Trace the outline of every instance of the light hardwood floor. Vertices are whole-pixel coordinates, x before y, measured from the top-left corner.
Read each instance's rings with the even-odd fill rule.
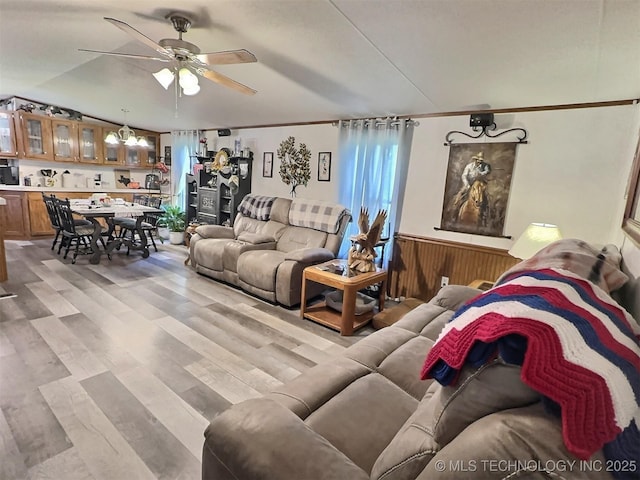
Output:
[[[299,319],[299,309],[289,310],[262,301],[200,275],[183,265],[187,248],[164,245],[147,259],[134,252],[129,257],[118,252],[110,263],[104,257],[101,265],[89,265],[87,257],[79,257],[75,265],[50,251],[51,239],[30,242],[6,241],[9,281],[0,284],[0,293],[13,292],[18,297],[0,300],[0,479],[199,479],[203,432],[210,419],[231,404],[263,394],[334,355],[372,331],[367,327],[352,337],[343,337],[321,326]]]

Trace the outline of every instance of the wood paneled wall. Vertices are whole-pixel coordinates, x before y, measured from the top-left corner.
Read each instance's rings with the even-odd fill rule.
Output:
[[[393,258],[390,269],[389,295],[394,298],[403,297],[414,297],[426,300],[431,299],[440,288],[441,279],[444,275],[449,278],[449,284],[467,285],[473,281],[479,279],[494,281],[505,271],[519,261],[508,254],[506,250],[403,234],[398,234],[395,238]]]

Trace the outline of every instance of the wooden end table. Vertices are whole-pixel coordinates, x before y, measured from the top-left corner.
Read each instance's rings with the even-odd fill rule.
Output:
[[[333,260],[322,264],[307,267],[303,270],[300,314],[302,319],[306,318],[338,331],[344,336],[352,335],[354,331],[366,325],[373,317],[375,311],[366,312],[360,315],[355,315],[356,296],[358,291],[374,284],[381,283],[378,301],[378,311],[382,311],[384,307],[387,276],[387,271],[377,267],[376,271],[349,276],[345,260]],[[308,280],[343,291],[343,307],[341,313],[328,307],[325,302],[306,307],[306,287]],[[343,272],[336,271],[333,265],[339,265],[343,268]]]

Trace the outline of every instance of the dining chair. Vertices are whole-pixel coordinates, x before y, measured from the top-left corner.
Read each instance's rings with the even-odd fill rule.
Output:
[[[77,225],[73,215],[69,199],[62,200],[55,197],[54,202],[56,211],[60,222],[62,238],[58,254],[64,245],[66,248],[63,258],[66,259],[71,248],[75,247],[71,264],[75,264],[78,254],[92,254],[93,250],[91,246],[91,238],[94,232],[94,225],[90,222],[86,224]],[[106,246],[102,237],[100,239],[103,246]]]
[[[161,214],[157,213],[148,213],[143,216],[141,227],[148,239],[147,242],[147,247],[150,242],[156,252],[158,251],[153,234],[156,230],[157,222]],[[136,218],[125,218],[120,224],[121,234],[118,236],[123,239],[129,235],[131,243],[135,243],[136,231]],[[158,196],[147,196],[144,205],[155,208],[160,208],[162,202],[162,198]],[[129,253],[129,247],[127,250],[127,256]]]
[[[42,198],[48,214],[51,226],[55,232],[55,236],[50,250],[54,250],[60,236],[62,228],[59,216],[56,207],[56,198],[54,194],[48,195],[42,192]],[[74,219],[75,225],[91,225],[90,221],[83,219]],[[60,253],[60,249],[59,247],[58,253]],[[62,239],[61,241],[61,247],[62,245]]]
[[[131,220],[131,217],[114,217],[110,220],[114,227],[114,230],[117,226],[118,231],[114,232],[114,236],[122,238],[123,233],[124,233],[121,226],[122,222],[126,221]],[[142,205],[146,205],[147,199],[149,197],[145,194],[134,193],[132,199],[132,203]]]

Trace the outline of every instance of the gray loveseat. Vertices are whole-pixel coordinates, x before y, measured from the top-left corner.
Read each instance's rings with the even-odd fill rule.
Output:
[[[347,225],[351,218],[349,211],[340,205],[317,201],[248,195],[241,203],[232,227],[213,225],[198,226],[190,244],[190,255],[192,264],[198,272],[215,279],[225,281],[261,298],[287,306],[300,304],[302,271],[308,266],[335,259]],[[323,287],[312,285],[308,292],[308,298],[318,295]]]
[[[635,478],[640,466],[634,463],[639,443],[633,438],[628,445],[627,458],[620,461],[608,461],[602,449],[595,449],[582,463],[567,447],[562,421],[549,410],[542,395],[522,380],[524,366],[507,362],[498,354],[479,366],[464,365],[457,376],[455,385],[445,387],[436,381],[420,379],[426,356],[436,350],[441,341],[436,340],[454,314],[468,300],[481,301],[491,295],[465,286],[449,286],[442,289],[435,298],[413,310],[392,326],[378,331],[356,343],[330,362],[318,365],[263,398],[247,400],[231,407],[213,419],[206,431],[203,452],[203,480],[361,480],[370,479],[405,480],[512,479],[588,479]],[[520,279],[514,266],[514,283],[503,286],[505,292],[531,280],[528,272]],[[611,272],[603,268],[603,278],[613,279]],[[559,254],[565,268],[567,251]],[[583,270],[588,274],[593,269],[589,266]],[[579,389],[587,385],[573,383]],[[562,271],[571,278],[574,273]]]

